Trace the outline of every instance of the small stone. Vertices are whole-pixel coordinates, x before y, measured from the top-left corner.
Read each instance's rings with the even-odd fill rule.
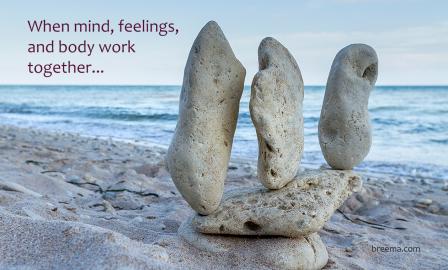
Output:
[[[67,182],[76,184],[80,184],[84,182],[79,176],[75,175],[70,175],[66,178],[67,180]]]
[[[431,199],[423,198],[424,199],[419,199],[418,202],[419,204],[428,205],[432,204],[432,200]]]
[[[435,183],[440,184],[446,182],[442,179],[436,178],[434,180],[433,178],[433,183]]]
[[[421,179],[420,181],[421,185],[429,185],[430,184],[428,180],[424,179]]]
[[[144,217],[138,216],[134,218],[131,220],[131,222],[140,223],[144,221],[143,218]]]
[[[398,178],[394,179],[394,183],[401,184],[406,184],[407,182],[405,178],[401,177],[396,177]]]
[[[428,207],[428,211],[431,213],[436,214],[440,211],[440,207],[437,205],[433,204]]]
[[[412,177],[406,179],[410,182],[416,183],[415,182],[418,180],[416,178]]]
[[[232,191],[227,193],[220,207],[213,213],[207,216],[196,215],[193,220],[193,226],[199,232],[211,234],[244,235],[271,235],[291,237],[301,237],[319,231],[331,216],[353,192],[360,191],[362,182],[360,177],[352,171],[319,170],[308,172],[299,176],[280,190],[269,190],[262,188],[256,188]]]
[[[223,192],[238,115],[240,100],[244,86],[245,70],[234,54],[222,31],[216,22],[211,21],[205,25],[198,35],[191,49],[185,69],[179,107],[179,117],[174,135],[166,157],[166,166],[178,190],[194,210],[201,214],[209,214],[216,210],[221,200]]]
[[[179,236],[188,244],[203,252],[207,256],[218,256],[223,258],[230,263],[239,262],[233,266],[239,269],[263,269],[267,268],[272,269],[300,269],[305,270],[320,269],[325,266],[328,260],[328,254],[325,246],[318,234],[314,233],[304,237],[295,238],[275,237],[254,237],[208,235],[197,232],[193,229],[191,218],[182,223],[178,231]]]
[[[269,37],[263,39],[258,49],[259,71],[253,79],[250,103],[250,112],[257,134],[259,148],[258,165],[258,178],[264,186],[270,189],[277,189],[281,188],[293,179],[298,170],[304,147],[304,133],[302,107],[304,95],[304,85],[300,70],[294,58],[286,48],[275,39]]]
[[[352,44],[339,51],[333,62],[327,83],[318,129],[320,146],[325,159],[332,168],[349,170],[360,163],[366,156],[370,149],[372,139],[371,128],[368,111],[368,102],[369,96],[376,82],[378,67],[378,61],[376,53],[370,46],[362,44]]]
[[[417,203],[416,202],[415,207],[422,208],[427,208],[428,206],[428,205]]]
[[[86,173],[83,178],[85,182],[92,183],[97,183],[98,181],[98,179],[89,173]],[[95,169],[94,166],[93,169]]]
[[[387,179],[383,179],[382,182],[383,184],[388,185],[392,185],[395,183],[391,180],[386,178]]]
[[[439,214],[444,215],[448,215],[448,203],[444,202],[446,203],[441,203],[439,207]]]

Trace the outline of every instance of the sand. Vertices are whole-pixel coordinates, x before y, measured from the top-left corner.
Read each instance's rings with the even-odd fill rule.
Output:
[[[107,139],[83,137],[75,134],[57,133],[0,125],[0,269],[246,269],[269,269],[273,266],[225,258],[202,252],[186,243],[177,233],[179,225],[194,213],[179,194],[164,167],[163,158],[167,149],[134,142],[126,142]],[[364,180],[364,187],[362,192],[351,197],[334,215],[319,233],[327,246],[330,260],[324,269],[446,269],[448,265],[448,190],[446,181],[406,176],[394,176],[361,172]],[[256,179],[256,161],[231,160],[226,190],[242,187],[262,186]],[[373,251],[387,248],[415,247],[420,250],[412,252],[389,252]]]

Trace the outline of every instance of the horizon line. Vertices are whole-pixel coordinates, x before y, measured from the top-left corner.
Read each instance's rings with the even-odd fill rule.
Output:
[[[2,84],[0,82],[0,87],[9,86],[28,86],[51,87],[55,86],[78,87],[86,86],[109,87],[114,86],[119,87],[143,87],[156,86],[177,87],[181,87],[183,84],[8,84],[10,83]],[[379,84],[374,87],[404,87],[408,86],[417,87],[448,87],[448,84]],[[304,87],[325,87],[327,84],[305,84]],[[245,83],[244,87],[251,87],[251,85],[246,85]]]

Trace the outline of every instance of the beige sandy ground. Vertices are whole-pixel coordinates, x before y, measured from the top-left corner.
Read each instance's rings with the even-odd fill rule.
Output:
[[[163,166],[164,149],[144,146],[138,143],[129,143],[10,127],[0,126],[0,269],[236,269],[261,268],[270,269],[272,265],[261,265],[256,262],[220,256],[202,252],[185,243],[176,233],[180,223],[188,218],[192,213],[175,188]],[[325,269],[448,269],[448,183],[427,179],[381,175],[375,175],[364,172],[364,191],[352,197],[319,233],[328,248],[330,259]],[[234,161],[230,165],[226,188],[260,185],[256,179],[256,161]],[[417,247],[421,252],[374,252],[371,247]],[[250,238],[246,244],[250,250]]]

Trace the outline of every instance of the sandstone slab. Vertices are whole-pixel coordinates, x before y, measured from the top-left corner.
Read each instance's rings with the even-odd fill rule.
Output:
[[[245,69],[235,56],[221,29],[215,22],[211,21],[205,25],[198,35],[191,49],[185,69],[179,107],[179,117],[175,132],[166,157],[166,165],[177,188],[193,209],[202,214],[209,214],[217,208],[221,200],[237,121],[239,108],[239,103],[244,85]]]
[[[320,269],[325,266],[328,260],[328,254],[325,246],[318,234],[314,233],[308,236],[297,238],[275,237],[253,237],[208,235],[196,232],[192,226],[191,218],[183,222],[179,228],[178,233],[188,244],[204,252],[204,256],[211,253],[211,256],[217,256],[227,261],[227,265],[233,265],[239,269],[258,269],[262,268],[271,269]]]
[[[367,155],[370,149],[372,138],[371,129],[368,111],[368,101],[370,93],[375,85],[378,69],[378,59],[375,50],[368,45],[360,44],[352,44],[342,49],[336,56],[333,62],[327,83],[319,124],[319,140],[322,152],[326,160],[330,166],[336,169],[343,169],[348,170],[359,164]]]
[[[362,183],[361,177],[351,171],[319,170],[305,173],[299,176],[280,190],[269,190],[262,188],[239,190],[227,193],[220,207],[213,214],[206,216],[196,215],[193,220],[193,226],[199,232],[211,234],[248,235],[264,235],[294,237],[301,237],[319,231],[332,215],[352,193],[360,190]]]
[[[252,120],[256,129],[259,146],[258,169],[258,177],[264,186],[270,189],[279,189],[292,180],[297,173],[304,148],[303,121],[302,106],[304,95],[304,85],[300,70],[294,58],[286,48],[276,40],[272,38],[265,38],[261,43],[258,50],[259,66],[259,71],[255,76],[252,83],[250,110]]]

